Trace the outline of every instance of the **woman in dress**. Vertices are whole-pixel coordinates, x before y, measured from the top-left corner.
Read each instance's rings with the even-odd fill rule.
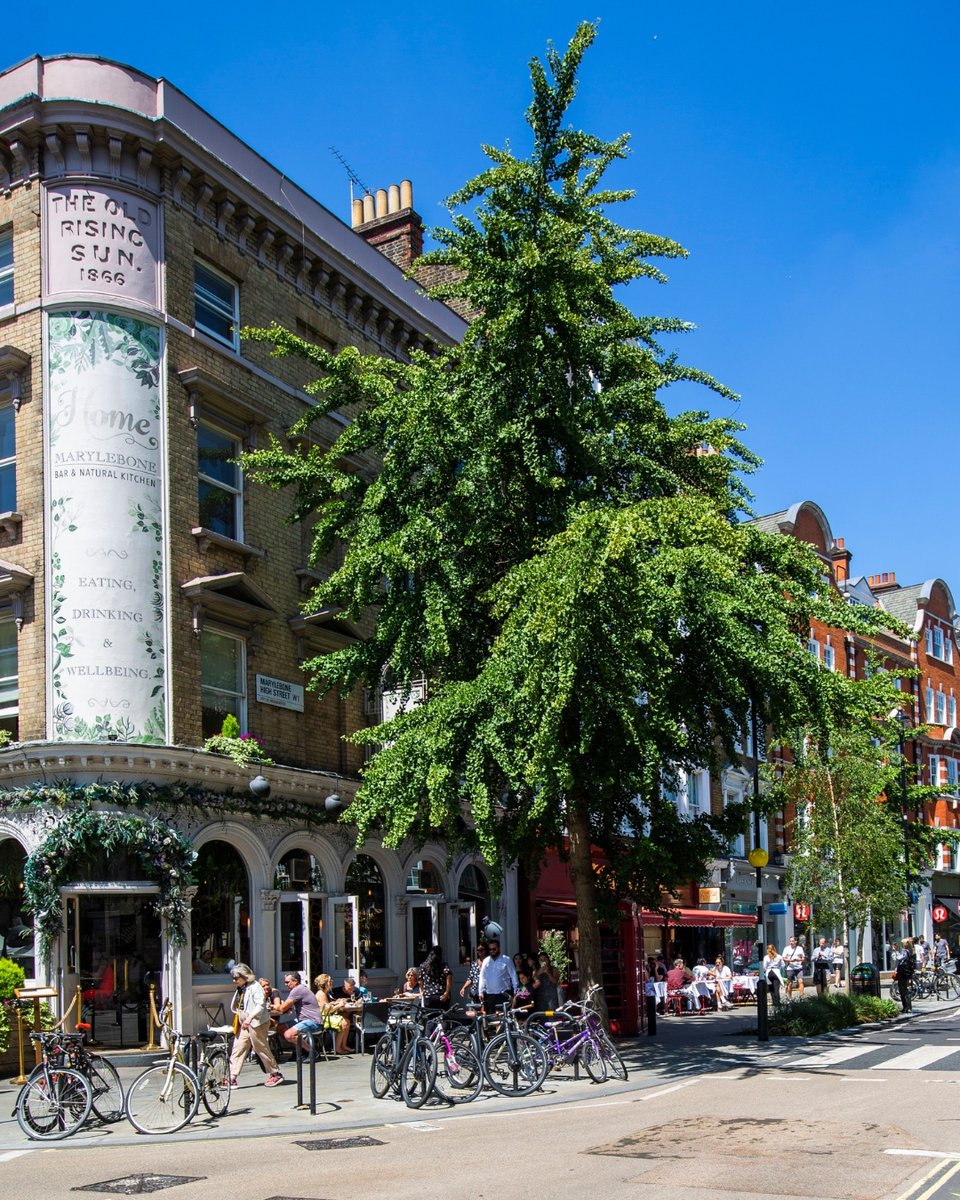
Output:
[[[727,989],[731,986],[732,976],[732,971],[725,963],[722,956],[718,956],[715,961],[713,972],[713,978],[718,1009],[731,1009],[735,1006],[727,998],[728,993]]]
[[[351,1017],[346,1013],[341,1011],[346,1001],[333,997],[333,982],[330,974],[319,974],[314,981],[317,1003],[323,1016],[323,1028],[333,1030],[335,1037],[335,1051],[337,1055],[345,1055],[351,1053],[348,1046],[348,1040],[352,1022]]]
[[[451,970],[444,960],[440,945],[434,945],[419,969],[419,974],[424,1006],[434,1008],[446,1009],[450,1002],[452,979]]]

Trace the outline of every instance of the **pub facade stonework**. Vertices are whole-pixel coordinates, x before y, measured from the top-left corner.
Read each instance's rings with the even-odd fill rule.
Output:
[[[21,960],[29,977],[56,987],[65,1006],[77,995],[103,1040],[139,1041],[148,986],[174,1000],[178,1022],[193,1029],[229,991],[229,962],[243,959],[276,981],[286,971],[367,972],[373,992],[384,992],[436,940],[453,966],[468,957],[483,917],[516,931],[516,881],[494,896],[483,864],[436,845],[388,850],[374,840],[358,849],[348,818],[363,755],[344,735],[379,720],[389,697],[311,693],[303,663],[364,634],[335,610],[311,611],[309,592],[337,563],[309,560],[309,530],[287,523],[289,498],[244,479],[236,456],[286,433],[310,403],[305,367],[240,338],[240,328],[278,323],[325,347],[399,357],[459,340],[465,321],[428,297],[369,239],[337,218],[282,174],[169,83],[99,58],[32,58],[0,74],[0,727],[10,738],[0,750],[0,952]],[[272,762],[243,765],[201,749],[229,713]],[[181,888],[169,863],[180,844],[196,854],[196,884]],[[405,183],[405,208],[377,214],[378,226],[420,227]],[[327,448],[352,415],[328,416],[314,435]],[[46,907],[37,908],[37,865],[54,863]]]

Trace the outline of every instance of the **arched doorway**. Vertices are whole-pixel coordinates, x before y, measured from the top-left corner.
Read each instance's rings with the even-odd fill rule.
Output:
[[[24,971],[26,979],[35,976],[35,944],[32,918],[23,910],[23,870],[27,852],[15,838],[7,838],[0,842],[0,956],[16,961]]]

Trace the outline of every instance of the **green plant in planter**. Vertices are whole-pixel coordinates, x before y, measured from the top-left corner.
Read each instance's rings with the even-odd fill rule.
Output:
[[[211,736],[205,740],[203,748],[207,752],[220,754],[229,757],[240,767],[246,767],[253,763],[272,766],[273,760],[264,754],[262,744],[256,736],[248,733],[241,734],[239,724],[235,715],[227,714],[224,719],[220,734]]]
[[[548,930],[542,936],[539,943],[540,952],[547,954],[553,966],[557,972],[560,983],[569,983],[569,974],[572,963],[567,950],[567,944],[565,934],[560,930]]]
[[[5,1052],[10,1043],[12,1028],[16,1018],[14,1005],[16,988],[21,987],[25,978],[24,970],[16,963],[9,959],[0,958],[0,1053]]]

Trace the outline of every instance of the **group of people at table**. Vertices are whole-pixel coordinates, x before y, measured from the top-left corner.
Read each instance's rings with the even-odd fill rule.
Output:
[[[678,1014],[685,1010],[703,1012],[709,1009],[720,1010],[733,1008],[732,997],[743,991],[755,992],[757,976],[736,975],[720,955],[711,966],[701,957],[691,971],[683,958],[676,958],[669,970],[663,959],[651,957],[647,959],[645,988],[647,995],[656,998],[658,1011],[667,1016],[672,1007]]]
[[[266,977],[257,978],[250,966],[235,962],[230,969],[236,990],[231,1001],[234,1038],[230,1061],[231,1087],[237,1087],[239,1074],[251,1054],[258,1058],[266,1074],[264,1085],[272,1088],[284,1080],[269,1039],[272,1029],[293,1049],[301,1037],[332,1031],[336,1055],[350,1055],[350,1036],[356,1025],[365,1003],[373,1002],[364,971],[359,973],[359,982],[348,976],[339,988],[334,988],[330,974],[318,974],[311,991],[297,971],[287,971],[283,977],[287,992],[285,999]],[[552,1010],[559,1002],[559,977],[548,956],[542,953],[536,961],[528,956],[501,957],[499,940],[492,939],[479,947],[459,996],[489,1012],[505,1001],[520,1009]],[[384,1001],[405,1000],[442,1010],[451,1003],[452,974],[439,945],[434,945],[421,966],[409,968],[398,992]]]

